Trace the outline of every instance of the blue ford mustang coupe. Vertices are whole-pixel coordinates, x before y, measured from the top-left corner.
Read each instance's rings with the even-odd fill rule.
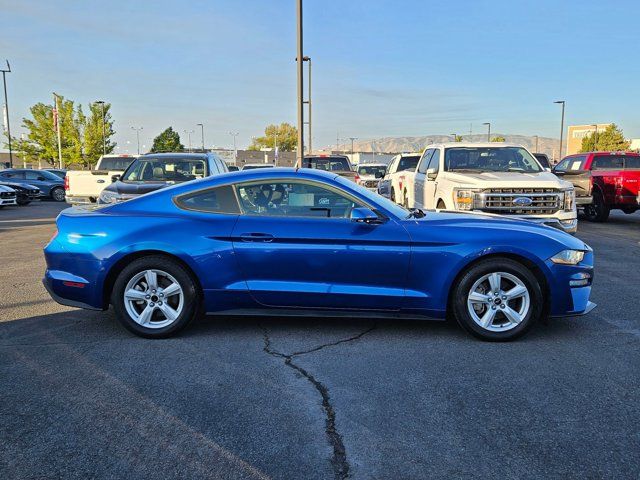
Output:
[[[335,174],[316,170],[273,168],[230,173],[180,184],[121,203],[92,209],[72,208],[63,211],[57,219],[57,233],[44,249],[47,265],[44,283],[53,298],[64,305],[103,310],[112,305],[122,324],[137,335],[154,338],[174,335],[202,311],[211,314],[350,316],[445,319],[452,316],[469,332],[485,340],[509,340],[524,334],[540,317],[583,315],[596,306],[589,301],[593,272],[593,252],[584,242],[553,228],[524,221],[483,214],[409,211]]]

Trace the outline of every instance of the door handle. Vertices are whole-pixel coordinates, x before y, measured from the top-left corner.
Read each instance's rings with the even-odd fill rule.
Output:
[[[246,242],[270,242],[274,239],[273,235],[265,233],[245,233],[240,235],[241,241]]]

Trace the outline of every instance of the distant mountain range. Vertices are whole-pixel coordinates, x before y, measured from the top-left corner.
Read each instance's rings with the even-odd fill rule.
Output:
[[[427,145],[432,143],[451,142],[453,138],[449,135],[425,135],[427,136],[385,137],[374,139],[362,139],[355,140],[353,146],[354,152],[370,152],[389,153],[416,152],[420,151]],[[538,147],[536,152],[536,136],[512,135],[497,132],[491,134],[491,138],[498,137],[504,137],[506,142],[518,144],[525,146],[531,151],[535,153],[546,153],[550,158],[557,154],[560,139],[544,137],[538,137],[537,141]],[[487,138],[486,134],[476,134],[472,135],[463,135],[463,142],[486,142]],[[338,145],[338,150],[349,152],[351,151],[351,142]],[[335,149],[335,145],[326,147],[328,149]]]

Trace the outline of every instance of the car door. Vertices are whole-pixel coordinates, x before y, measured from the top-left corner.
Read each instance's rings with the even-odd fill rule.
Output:
[[[44,195],[48,195],[51,186],[51,182],[47,181],[45,177],[39,172],[35,170],[25,170],[24,173],[26,182],[39,188]]]
[[[265,180],[236,185],[236,190],[242,212],[232,232],[233,247],[240,269],[255,300],[265,306],[341,309],[398,310],[404,298],[405,279],[408,271],[410,254],[410,240],[406,229],[393,219],[384,219],[378,224],[356,223],[349,218],[352,209],[365,204],[342,190],[321,182],[289,179],[285,180]]]
[[[436,199],[435,197],[437,189],[437,175],[439,171],[440,159],[440,148],[435,148],[429,160],[428,166],[426,167],[424,176],[422,208],[431,209],[436,208]]]
[[[432,155],[435,149],[427,149],[420,160],[414,174],[413,197],[413,204],[408,205],[411,207],[425,208],[425,202],[424,191],[426,179],[426,172]]]

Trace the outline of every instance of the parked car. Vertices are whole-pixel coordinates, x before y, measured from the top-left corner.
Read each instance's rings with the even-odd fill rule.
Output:
[[[45,170],[27,169],[8,169],[0,171],[0,182],[5,180],[20,184],[26,184],[38,188],[41,193],[41,197],[51,198],[56,201],[61,202],[65,200],[64,180],[58,176]]]
[[[82,171],[72,171],[68,172],[65,178],[66,199],[69,204],[88,204],[97,203],[101,192],[112,182],[112,178],[123,173],[124,171],[137,157],[128,155],[102,155],[92,170]]]
[[[6,186],[0,185],[0,209],[6,206],[17,205],[17,194],[15,190],[10,187]]]
[[[555,227],[573,234],[577,229],[577,217],[574,188],[571,183],[563,181],[550,172],[546,172],[534,157],[523,146],[503,143],[466,143],[459,142],[427,146],[415,171],[405,175],[400,200],[406,207],[471,211],[476,211],[513,216]]]
[[[550,170],[552,167],[551,163],[547,154],[541,153],[533,153],[534,156],[538,161],[543,168],[546,169]]]
[[[591,221],[602,222],[607,220],[612,209],[618,209],[627,214],[632,214],[640,209],[640,154],[631,152],[590,152],[571,155],[558,162],[553,172],[572,182],[575,186],[577,194],[576,199],[580,201],[586,219]]]
[[[369,163],[367,164],[360,164],[355,167],[355,170],[359,178],[357,183],[375,192],[378,188],[378,184],[385,174],[387,166],[386,164]]]
[[[394,203],[399,198],[398,193],[403,191],[405,174],[414,171],[421,156],[421,153],[403,153],[393,157],[387,169],[383,178],[378,185],[378,193],[386,198],[390,198]]]
[[[410,211],[334,173],[306,169],[274,168],[220,175],[166,188],[128,201],[90,210],[66,209],[56,218],[57,232],[44,249],[47,267],[43,282],[53,298],[64,305],[101,310],[113,305],[117,317],[132,333],[151,338],[168,337],[185,327],[199,312],[239,314],[347,316],[444,319],[450,313],[468,332],[487,340],[511,340],[525,333],[541,317],[587,314],[595,305],[589,301],[593,271],[593,252],[584,242],[559,230],[512,218],[472,213]]]
[[[58,176],[63,179],[65,178],[67,171],[66,169],[43,169]]]
[[[0,179],[0,186],[9,187],[15,191],[17,196],[16,199],[17,205],[21,206],[25,206],[35,200],[39,199],[41,193],[39,189],[33,185],[16,183],[15,182],[5,181]]]
[[[355,182],[359,181],[359,176],[353,169],[348,157],[343,155],[323,154],[317,155],[309,155],[304,157],[302,163],[302,168],[319,169],[319,170],[330,171]],[[300,167],[299,162],[297,162],[295,166]]]
[[[274,166],[273,164],[263,163],[249,163],[242,166],[242,170],[252,170],[256,169],[273,168]]]
[[[123,201],[179,183],[228,172],[225,162],[214,153],[154,153],[138,157],[125,171],[121,176],[115,176],[112,183],[101,192],[98,203],[107,204]]]

